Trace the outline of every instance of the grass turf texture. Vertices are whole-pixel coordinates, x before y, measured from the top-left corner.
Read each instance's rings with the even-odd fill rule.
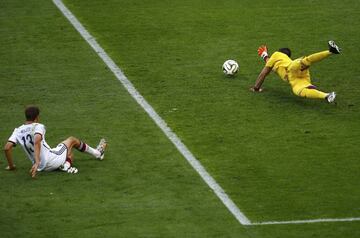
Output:
[[[352,24],[359,21],[359,5],[354,1],[309,1],[287,5],[285,1],[275,4],[265,3],[260,6],[250,1],[161,1],[105,1],[64,1],[123,70],[128,77],[252,221],[283,220],[360,216],[358,148],[356,143],[359,139],[359,78],[354,69],[358,62],[354,49],[360,31]],[[23,106],[30,103],[40,104],[42,110],[42,118],[48,129],[48,141],[53,145],[66,135],[82,136],[92,144],[96,144],[99,137],[104,135],[111,141],[106,161],[99,164],[78,153],[79,175],[55,174],[42,174],[37,181],[30,181],[26,174],[29,164],[18,149],[16,156],[19,169],[15,174],[3,172],[1,191],[3,201],[1,219],[9,222],[1,224],[1,229],[8,237],[16,226],[15,235],[34,235],[43,222],[47,221],[48,231],[66,229],[59,236],[74,234],[92,236],[106,234],[110,236],[197,237],[359,237],[359,223],[341,223],[273,226],[244,228],[240,226],[133,101],[86,44],[49,1],[12,2],[1,2],[1,50],[7,57],[1,57],[1,135],[4,141],[22,119]],[[345,51],[343,55],[331,58],[312,67],[313,82],[325,90],[336,90],[339,95],[337,106],[328,105],[323,102],[300,99],[291,95],[290,89],[273,75],[265,82],[266,92],[257,95],[248,92],[262,66],[255,53],[258,44],[267,43],[271,51],[284,45],[292,48],[295,57],[325,49],[327,39],[337,39]],[[240,64],[240,73],[235,79],[226,79],[221,72],[221,65],[227,58],[236,58]],[[34,92],[34,88],[39,88],[41,93]],[[54,219],[46,219],[51,214]]]

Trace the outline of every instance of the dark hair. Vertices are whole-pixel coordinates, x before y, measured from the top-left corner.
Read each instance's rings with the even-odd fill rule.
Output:
[[[34,106],[27,106],[25,110],[25,116],[27,121],[34,121],[36,118],[40,113],[40,111],[38,107]]]
[[[280,48],[278,51],[285,54],[289,57],[291,57],[291,50],[288,48]]]

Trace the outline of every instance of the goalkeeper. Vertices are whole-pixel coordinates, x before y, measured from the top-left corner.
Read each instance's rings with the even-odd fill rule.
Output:
[[[257,79],[255,85],[250,89],[254,92],[261,92],[262,88],[261,87],[266,77],[272,70],[276,72],[282,80],[288,82],[291,86],[294,94],[301,97],[319,99],[323,99],[330,103],[335,102],[336,92],[327,93],[317,90],[315,86],[311,82],[309,69],[311,65],[324,59],[333,54],[340,54],[341,50],[334,41],[328,41],[329,50],[324,51],[300,58],[295,60],[291,60],[291,50],[288,48],[282,48],[272,54],[270,58],[268,55],[267,48],[265,45],[258,47],[258,54],[265,62],[265,66],[262,70]]]

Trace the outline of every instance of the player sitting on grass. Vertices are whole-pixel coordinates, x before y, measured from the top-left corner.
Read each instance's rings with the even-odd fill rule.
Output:
[[[9,139],[4,148],[6,157],[8,162],[7,170],[14,170],[15,166],[13,162],[12,151],[13,147],[17,144],[20,144],[27,156],[33,164],[30,170],[30,175],[35,178],[37,171],[51,171],[59,169],[71,173],[77,173],[78,170],[74,167],[72,167],[73,158],[72,149],[74,147],[82,152],[86,152],[93,156],[97,159],[102,160],[104,157],[104,152],[107,144],[105,140],[101,139],[99,144],[96,149],[89,146],[75,137],[70,137],[56,146],[56,148],[50,148],[45,139],[46,130],[44,125],[39,123],[39,115],[40,111],[38,107],[34,106],[28,106],[25,110],[25,115],[26,119],[25,124],[15,129]]]
[[[335,43],[334,41],[328,41],[329,50],[324,51],[300,58],[295,60],[291,60],[291,50],[288,48],[282,48],[272,54],[271,57],[268,56],[267,47],[264,45],[258,48],[258,54],[266,63],[258,77],[255,84],[251,89],[254,92],[261,92],[262,88],[261,87],[266,77],[272,70],[276,72],[282,80],[287,81],[291,86],[294,94],[301,97],[319,99],[324,99],[330,103],[334,102],[336,96],[335,92],[327,93],[317,90],[315,86],[311,83],[309,67],[313,64],[322,60],[333,54],[339,54],[341,50]]]

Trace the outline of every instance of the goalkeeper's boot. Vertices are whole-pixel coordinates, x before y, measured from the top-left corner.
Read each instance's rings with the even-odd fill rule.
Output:
[[[104,159],[104,155],[106,147],[107,147],[107,143],[105,139],[103,138],[102,138],[99,143],[96,149],[100,152],[100,156],[98,157],[97,158],[97,159],[102,160]]]
[[[328,103],[333,103],[334,102],[336,97],[336,93],[334,92],[332,92],[328,94],[325,99],[326,99]]]
[[[341,52],[341,48],[337,46],[335,42],[331,40],[331,41],[328,42],[329,50],[331,53],[336,54],[340,54]]]

